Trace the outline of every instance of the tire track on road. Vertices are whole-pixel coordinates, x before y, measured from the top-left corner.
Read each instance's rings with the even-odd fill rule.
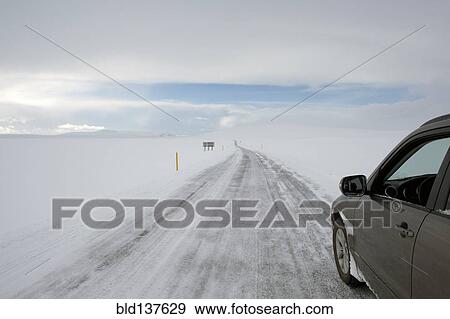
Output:
[[[102,239],[88,247],[76,262],[59,271],[48,276],[22,293],[20,297],[45,297],[64,298],[71,297],[94,298],[323,298],[368,298],[373,296],[367,288],[351,289],[341,282],[335,269],[331,248],[331,231],[314,225],[303,228],[278,229],[274,228],[235,228],[195,229],[200,218],[197,214],[192,225],[184,229],[164,229],[151,222],[146,224],[144,230],[132,231],[125,227],[107,234]],[[276,200],[283,200],[290,212],[296,212],[302,199],[318,199],[313,191],[295,174],[264,155],[239,147],[235,154],[223,162],[203,171],[174,193],[170,198],[185,198],[193,204],[200,199],[251,199],[259,201],[255,217],[260,223]],[[174,218],[182,216],[180,210],[170,210],[169,214]]]

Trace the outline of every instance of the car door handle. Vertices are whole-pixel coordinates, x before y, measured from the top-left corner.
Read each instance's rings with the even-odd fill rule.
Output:
[[[408,224],[406,222],[402,222],[402,223],[395,225],[395,229],[399,231],[399,233],[402,238],[409,237],[414,237],[414,231],[408,228]]]

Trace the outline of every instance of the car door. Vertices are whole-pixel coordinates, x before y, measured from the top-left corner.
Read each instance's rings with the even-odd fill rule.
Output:
[[[446,170],[435,206],[431,213],[425,218],[416,240],[413,257],[412,280],[412,298],[450,298],[450,169],[449,165],[450,157],[450,152],[447,156],[446,166]]]
[[[436,186],[438,176],[442,176],[443,163],[450,144],[450,138],[440,138],[407,143],[393,159],[389,160],[382,170],[374,178],[376,179],[368,195],[362,196],[362,205],[355,212],[355,218],[362,221],[361,226],[354,228],[354,249],[360,260],[364,262],[380,285],[384,288],[380,293],[380,297],[394,297],[407,298],[411,297],[411,282],[413,255],[413,250],[416,236],[423,221],[430,211],[428,196],[423,198],[425,192],[429,195]],[[414,192],[416,183],[418,187],[426,180],[426,187],[421,187],[421,202]]]

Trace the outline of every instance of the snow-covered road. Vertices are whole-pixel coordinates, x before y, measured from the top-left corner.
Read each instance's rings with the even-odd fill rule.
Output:
[[[341,282],[335,269],[331,245],[331,230],[310,223],[307,228],[273,229],[227,228],[217,229],[195,229],[195,219],[192,227],[180,230],[169,230],[159,227],[152,221],[148,221],[144,231],[123,227],[100,235],[79,253],[76,259],[22,290],[16,297],[59,298],[277,298],[369,298],[374,297],[367,287],[351,289]],[[224,161],[201,172],[173,194],[172,198],[187,198],[194,203],[201,199],[259,199],[258,214],[265,214],[276,199],[282,199],[292,211],[304,199],[316,199],[316,195],[299,176],[261,154],[242,148],[237,148],[236,152]]]

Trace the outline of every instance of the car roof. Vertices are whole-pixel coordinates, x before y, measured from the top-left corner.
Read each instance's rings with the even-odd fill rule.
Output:
[[[437,130],[441,130],[442,132],[442,129],[447,130],[450,132],[450,114],[446,114],[448,115],[444,115],[437,117],[436,117],[426,122],[420,126],[420,127],[413,131],[409,134],[401,141],[399,145],[408,140],[412,137],[425,132],[429,132]]]
[[[421,133],[428,131],[433,131],[437,129],[444,129],[448,128],[450,131],[450,114],[446,114],[448,115],[443,115],[432,119],[428,121],[423,124],[418,128],[409,134],[405,139],[406,140],[415,135]]]
[[[420,126],[420,128],[425,127],[436,128],[445,127],[450,125],[450,114],[446,114],[432,119],[426,122]]]

